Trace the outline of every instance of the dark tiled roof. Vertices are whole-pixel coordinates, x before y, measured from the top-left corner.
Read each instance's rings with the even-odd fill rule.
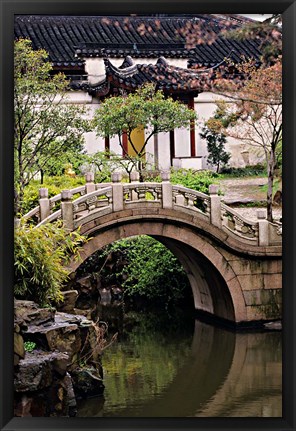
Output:
[[[257,44],[253,41],[235,42],[220,37],[212,44],[200,44],[193,49],[187,48],[184,37],[179,33],[189,20],[192,26],[197,22],[202,22],[205,28],[210,27],[217,33],[225,26],[225,17],[218,15],[174,16],[154,17],[132,16],[128,17],[116,16],[105,17],[101,16],[64,16],[20,15],[15,17],[15,38],[25,37],[32,39],[33,49],[44,48],[49,54],[50,61],[57,67],[75,68],[83,66],[83,57],[115,57],[124,58],[128,55],[135,57],[157,57],[161,56],[179,58],[190,58],[190,65],[212,66],[221,61],[232,52],[231,56],[235,61],[239,61],[241,54],[258,60],[260,55]],[[234,25],[240,25],[244,21],[233,15],[231,19]]]
[[[108,59],[104,59],[106,73],[106,77],[104,81],[97,85],[93,85],[86,83],[73,83],[72,87],[77,89],[79,88],[89,92],[93,96],[101,97],[124,90],[128,92],[133,91],[148,82],[155,84],[157,88],[162,90],[166,93],[175,94],[190,94],[195,95],[210,88],[210,82],[214,75],[215,71],[213,70],[198,72],[191,69],[186,69],[170,65],[163,57],[159,58],[156,64],[135,64],[131,57],[127,57],[120,67],[115,67]]]

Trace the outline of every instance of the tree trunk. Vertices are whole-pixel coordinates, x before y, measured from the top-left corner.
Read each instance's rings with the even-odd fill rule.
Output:
[[[272,199],[273,185],[274,175],[275,155],[275,151],[271,148],[270,155],[268,166],[268,180],[267,201],[267,220],[271,222],[273,221],[272,206]]]

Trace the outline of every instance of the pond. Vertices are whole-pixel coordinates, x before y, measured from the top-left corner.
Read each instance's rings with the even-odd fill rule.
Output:
[[[204,323],[192,317],[187,319],[150,313],[131,313],[119,333],[118,341],[106,350],[103,355],[104,380],[105,388],[104,397],[81,400],[78,406],[78,416],[83,417],[282,417],[282,345],[281,332],[271,331],[236,332]]]

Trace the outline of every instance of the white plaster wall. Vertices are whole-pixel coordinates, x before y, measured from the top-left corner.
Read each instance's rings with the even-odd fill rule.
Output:
[[[188,129],[184,128],[179,128],[181,129],[176,129],[174,133],[175,135],[175,157],[186,157],[190,156],[190,132]]]
[[[159,169],[166,170],[170,169],[170,146],[169,133],[160,133],[158,137],[159,158]]]
[[[203,168],[210,168],[210,166],[207,162],[207,146],[206,141],[201,139],[199,135],[204,124],[204,122],[212,116],[216,108],[215,100],[224,100],[228,103],[231,103],[231,100],[216,95],[212,93],[205,92],[200,94],[195,99],[195,110],[198,116],[198,120],[196,126],[196,146],[197,150],[196,154],[203,157]],[[254,164],[263,159],[262,156],[258,154],[257,150],[251,146],[247,146],[240,141],[233,138],[228,138],[224,148],[232,154],[228,164],[234,167],[243,167],[247,164]],[[248,150],[249,156],[244,152]]]
[[[200,138],[199,134],[204,123],[214,112],[216,108],[215,101],[220,97],[213,94],[204,92],[200,94],[195,100],[194,106],[198,116],[198,121],[196,122],[195,131],[196,156],[200,158],[199,165],[200,163],[203,170],[210,167],[207,162],[207,147],[206,142]],[[236,167],[243,167],[247,164],[254,164],[259,161],[263,160],[263,156],[255,149],[231,138],[227,138],[226,148],[231,154],[230,165]],[[86,117],[91,119],[96,111],[100,106],[98,99],[94,98],[86,93],[79,91],[74,91],[67,94],[67,98],[64,103],[85,104],[88,112]],[[190,156],[190,132],[186,129],[177,129],[175,132],[175,143],[176,147],[175,154],[176,157],[186,157]],[[170,165],[170,150],[169,133],[162,133],[158,135],[159,165],[160,169],[169,169]],[[89,132],[85,134],[85,148],[88,153],[94,153],[98,151],[104,151],[105,147],[105,142],[103,138],[97,137],[95,132]],[[118,137],[114,137],[110,139],[110,150],[121,155],[122,151],[118,141]],[[147,153],[149,153],[149,160],[154,166],[154,140],[152,137],[147,146]],[[116,59],[120,65],[123,59]],[[184,164],[188,165],[189,161]]]

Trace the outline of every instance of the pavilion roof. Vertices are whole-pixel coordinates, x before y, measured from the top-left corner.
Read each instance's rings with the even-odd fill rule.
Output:
[[[112,58],[124,58],[128,55],[137,58],[157,58],[163,56],[167,58],[188,58],[190,67],[195,65],[207,67],[211,67],[220,62],[231,53],[231,58],[235,61],[239,61],[242,55],[259,60],[260,52],[258,48],[259,42],[249,40],[241,41],[228,40],[220,36],[214,43],[200,43],[193,48],[189,48],[181,29],[188,25],[194,31],[195,23],[202,23],[205,29],[210,28],[219,33],[221,29],[229,27],[229,19],[232,27],[241,26],[246,20],[235,15],[226,16],[211,14],[213,15],[177,16],[168,15],[164,16],[79,16],[19,15],[15,17],[15,38],[31,38],[34,49],[43,48],[49,53],[49,58],[55,68],[83,68],[85,58],[91,57]],[[138,69],[138,77],[146,71]]]
[[[128,55],[124,60],[121,66],[117,67],[112,64],[109,59],[104,59],[106,74],[105,79],[101,82],[97,84],[91,84],[87,82],[72,82],[72,88],[78,89],[82,89],[90,94],[99,98],[112,94],[134,91],[146,83],[152,83],[166,94],[181,95],[190,94],[194,96],[204,91],[210,90],[211,82],[215,75],[215,68],[211,69],[197,71],[192,69],[177,67],[168,63],[164,57],[160,57],[155,64],[138,64]]]

